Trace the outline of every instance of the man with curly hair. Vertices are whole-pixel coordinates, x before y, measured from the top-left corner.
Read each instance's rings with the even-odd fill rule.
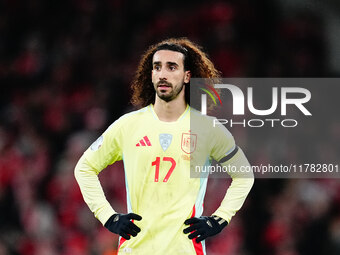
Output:
[[[133,95],[131,102],[142,109],[129,113],[116,120],[90,147],[82,156],[75,169],[75,174],[85,201],[94,214],[107,229],[120,236],[118,254],[205,254],[205,239],[222,231],[244,202],[254,182],[253,173],[229,172],[232,182],[221,204],[212,216],[203,216],[203,203],[208,177],[192,178],[189,171],[192,165],[207,165],[214,159],[224,166],[232,165],[238,168],[249,164],[241,149],[237,147],[231,134],[224,126],[209,128],[212,118],[203,115],[189,106],[190,79],[194,77],[203,78],[219,78],[219,73],[200,47],[186,38],[172,38],[151,46],[142,57],[132,84]],[[117,213],[106,199],[97,175],[109,165],[123,159],[125,174],[128,214]],[[193,118],[199,120],[201,133],[193,133],[190,127],[190,122]]]

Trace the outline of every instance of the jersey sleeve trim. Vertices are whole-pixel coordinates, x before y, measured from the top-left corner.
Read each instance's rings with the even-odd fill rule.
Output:
[[[229,160],[233,157],[234,157],[236,153],[237,153],[239,149],[238,146],[234,146],[236,147],[229,153],[221,159],[220,158],[219,163],[223,163]]]

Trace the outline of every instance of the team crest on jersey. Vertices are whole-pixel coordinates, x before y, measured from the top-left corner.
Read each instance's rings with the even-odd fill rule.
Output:
[[[159,135],[159,141],[161,146],[164,152],[165,151],[166,151],[170,145],[172,140],[172,135],[170,134],[166,134],[164,133]]]
[[[182,133],[181,147],[182,151],[188,154],[190,154],[194,152],[196,148],[197,140],[197,136],[196,134],[188,133]]]

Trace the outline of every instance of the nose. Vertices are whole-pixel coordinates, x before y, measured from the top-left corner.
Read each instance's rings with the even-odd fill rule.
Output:
[[[159,80],[167,80],[167,73],[165,69],[164,71],[163,67],[159,72]]]

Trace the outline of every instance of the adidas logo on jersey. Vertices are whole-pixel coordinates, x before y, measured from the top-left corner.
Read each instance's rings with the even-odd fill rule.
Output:
[[[139,143],[136,144],[136,147],[143,146],[152,146],[150,141],[148,137],[146,136],[144,136],[143,139],[140,140]]]

